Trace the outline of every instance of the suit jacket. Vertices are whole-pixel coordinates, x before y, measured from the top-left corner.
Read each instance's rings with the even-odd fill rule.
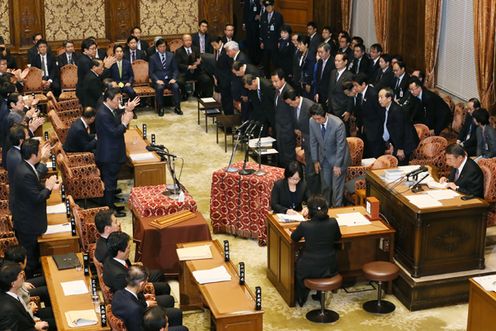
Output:
[[[274,183],[271,194],[271,207],[274,213],[281,213],[285,214],[289,208],[298,211],[302,211],[302,202],[307,201],[308,197],[307,189],[306,184],[303,179],[297,184],[295,193],[296,195],[296,201],[292,201],[291,194],[289,190],[288,180],[284,178],[279,180]],[[293,203],[295,204],[293,208]]]
[[[173,53],[166,51],[166,61],[165,70],[162,65],[160,54],[158,53],[153,54],[149,59],[149,76],[154,84],[158,80],[168,81],[171,79],[177,80],[179,72],[175,58]]]
[[[148,58],[147,54],[146,52],[148,48],[140,49],[142,50],[136,49],[135,52],[135,60],[147,60]],[[131,52],[129,48],[126,48],[124,52],[124,58],[127,60],[131,63],[132,63],[131,54]]]
[[[394,146],[394,153],[399,149],[404,150],[406,156],[411,154],[418,144],[419,140],[416,130],[409,118],[407,113],[403,111],[399,105],[394,102],[392,102],[388,112],[388,117],[386,125],[390,136],[389,142]]]
[[[374,84],[375,81],[378,80],[379,75],[382,73],[382,69],[380,67],[379,62],[380,58],[378,58],[374,65],[374,61],[369,56],[370,61],[369,78],[369,83]]]
[[[0,330],[21,331],[35,331],[35,323],[33,319],[26,310],[20,301],[17,300],[8,294],[3,291],[0,295]]]
[[[205,53],[213,53],[213,49],[210,43],[211,40],[207,32],[205,35]],[[200,41],[199,32],[197,32],[192,35],[192,44],[197,47],[200,51]]]
[[[124,321],[125,324],[128,331],[143,331],[143,317],[145,312],[146,306],[146,301],[140,298],[143,296],[139,294],[137,298],[131,293],[124,289],[116,291],[113,295],[112,302],[112,313],[117,317]]]
[[[46,64],[48,71],[48,76],[44,77],[45,78],[50,79],[53,81],[58,81],[59,79],[59,72],[56,60],[52,55],[51,53],[47,53],[46,56]],[[41,63],[41,55],[37,54],[33,59],[33,62],[31,62],[31,65],[40,69],[43,70]]]
[[[294,128],[301,131],[303,138],[303,142],[302,146],[304,150],[308,150],[310,152],[307,148],[309,145],[309,124],[310,114],[309,109],[315,104],[312,100],[302,97],[302,102],[299,114],[298,116],[296,107],[294,110]]]
[[[68,64],[67,54],[64,51],[64,53],[58,56],[57,59],[58,64],[59,68],[63,67],[63,66]],[[73,64],[78,65],[79,63],[79,61],[82,55],[80,53],[76,52],[72,53],[72,58]]]
[[[90,134],[85,127],[83,122],[81,118],[77,118],[79,119],[75,120],[68,131],[66,139],[63,145],[64,151],[69,152],[93,152],[96,148],[97,140],[95,140],[94,134]]]
[[[109,255],[106,259],[104,263],[103,270],[103,276],[104,282],[110,289],[113,293],[123,289],[128,285],[126,279],[128,272],[128,268],[123,265],[117,261]]]
[[[248,92],[248,96],[250,101],[253,106],[253,109],[251,117],[252,120],[258,121],[264,124],[265,128],[267,128],[267,125],[274,126],[275,115],[275,111],[274,100],[275,91],[270,81],[266,78],[260,77],[260,99],[257,90]]]
[[[100,263],[104,263],[109,255],[108,256],[108,252],[107,239],[102,237],[98,237],[96,241],[96,243],[94,255]]]
[[[475,151],[477,146],[477,140],[476,133],[477,125],[473,121],[473,117],[468,113],[467,113],[464,120],[463,125],[460,131],[457,139],[463,143],[463,147],[467,150],[467,152],[471,151],[472,152],[468,154],[471,156],[475,153],[473,151]],[[467,139],[468,135],[470,137]]]
[[[231,82],[233,77],[231,69],[232,63],[232,59],[226,54],[225,49],[222,48],[220,51],[216,60],[216,65],[214,74],[217,80],[217,83],[220,90],[230,89]]]
[[[288,38],[287,40],[279,39],[278,44],[277,53],[277,57],[274,58],[275,63],[275,67],[283,69],[287,77],[292,77],[293,73],[293,56],[295,52],[295,47],[292,42]]]
[[[378,143],[382,143],[383,125],[384,120],[383,111],[378,102],[378,91],[373,86],[369,85],[361,102],[357,102],[356,108],[357,126],[362,127],[363,125],[363,134],[365,139],[365,143],[373,144]]]
[[[243,11],[243,24],[245,24],[247,30],[251,27],[258,29],[259,22],[254,18],[259,14],[261,9],[261,5],[259,1],[254,1],[252,2],[248,0],[244,2]]]
[[[341,74],[338,81],[336,81],[337,75],[337,69],[332,70],[329,85],[328,99],[329,113],[333,114],[336,116],[341,117],[345,111],[351,112],[349,100],[349,97],[344,94],[343,87],[343,82],[349,81],[353,78],[353,74],[350,71],[346,70]]]
[[[273,11],[272,16],[270,22],[268,20],[268,12],[266,11],[260,16],[260,42],[264,44],[264,50],[277,50],[277,42],[280,36],[280,31],[281,27],[284,23],[283,17],[278,11]]]
[[[106,57],[107,57],[107,50],[102,48],[98,48],[96,53],[96,57],[95,58],[102,60]]]
[[[378,91],[383,88],[387,87],[394,88],[394,74],[391,67],[388,67],[384,73],[379,67],[379,71],[375,77],[376,77],[375,81],[372,82]]]
[[[291,144],[295,143],[294,130],[293,112],[291,107],[286,103],[282,97],[287,90],[292,88],[287,82],[280,94],[277,97],[277,91],[275,91],[276,104],[275,105],[275,124],[278,144],[282,145],[282,144],[286,145],[288,142]]]
[[[134,81],[134,73],[131,64],[127,59],[123,58],[122,61],[122,76],[119,75],[119,71],[117,63],[115,63],[111,66],[110,71],[110,72],[112,79],[118,83],[122,82],[124,84],[128,83],[132,84]]]
[[[449,107],[440,96],[431,91],[424,88],[422,91],[421,99],[422,105],[424,109],[426,124],[429,128],[434,130],[435,135],[439,135],[442,130],[448,126],[450,111]]]
[[[480,198],[484,198],[483,183],[483,175],[482,171],[475,161],[468,157],[467,158],[466,162],[457,180],[455,182],[455,178],[456,168],[451,169],[448,179],[449,182],[453,182],[459,187],[457,191],[462,193],[476,196]]]
[[[98,106],[95,120],[97,139],[95,158],[97,163],[100,162],[125,163],[126,158],[124,134],[127,128],[121,123],[121,114],[118,113],[114,116],[109,108],[103,103]]]
[[[314,36],[310,38],[309,50],[309,54],[315,58],[316,53],[319,45],[321,44],[323,40],[321,35],[317,32],[316,32]]]
[[[139,38],[137,45],[139,45],[139,50],[143,51],[144,53],[148,49],[149,45],[147,41],[140,39]]]
[[[368,78],[370,79],[370,76],[371,62],[369,58],[365,53],[361,58],[360,62],[358,59],[354,58],[349,69],[353,74],[364,73],[369,76]]]
[[[327,117],[327,126],[325,136],[322,138],[321,125],[312,119],[309,120],[310,140],[310,146],[312,162],[319,162],[322,166],[325,162],[329,163],[331,167],[336,166],[344,170],[351,164],[351,158],[348,145],[346,138],[346,132],[344,124],[341,119],[334,115],[328,114]]]
[[[328,99],[329,87],[331,73],[333,69],[335,69],[333,58],[329,57],[323,70],[322,68],[324,61],[320,58],[317,64],[316,76],[314,80],[315,84],[314,91],[315,89],[315,93],[319,95],[319,102],[325,103]]]
[[[484,129],[484,135],[481,127],[477,127],[476,131],[477,147],[477,156],[482,156],[485,158],[489,158],[496,157],[496,130],[492,127],[490,125],[486,125]]]
[[[15,172],[14,183],[14,199],[12,212],[15,230],[30,235],[41,235],[47,230],[46,200],[50,197],[51,191],[45,188],[41,183],[41,176],[36,173],[26,161],[22,161],[18,166]]]
[[[36,46],[36,44],[29,49],[28,50],[28,63],[32,64],[37,54],[38,56],[38,50]],[[48,45],[47,49],[47,53],[51,53],[51,49],[49,45]],[[10,65],[7,67],[11,68]]]
[[[298,86],[311,85],[314,79],[315,61],[315,56],[312,56],[309,51],[305,54],[301,54],[298,60],[298,70],[292,74],[294,74],[293,80],[295,84],[298,84]],[[300,63],[301,60],[301,65]]]
[[[339,48],[338,51],[343,53],[347,54],[348,60],[348,67],[350,68],[352,65],[354,58],[354,54],[353,50],[349,47],[345,47],[347,48]]]
[[[91,107],[96,108],[98,101],[101,97],[104,90],[104,85],[102,80],[102,76],[99,76],[94,72],[90,70],[86,76],[83,80],[81,84],[81,88],[78,96],[81,104],[84,107]]]
[[[180,73],[184,74],[188,72],[188,66],[192,64],[199,58],[200,58],[200,51],[198,47],[192,45],[191,49],[191,53],[188,55],[186,51],[185,47],[181,47],[176,50],[174,54],[177,65]],[[198,68],[194,71],[200,71],[200,68]]]
[[[410,77],[408,73],[405,72],[405,73],[398,86],[398,82],[399,78],[393,75],[394,76],[393,81],[393,90],[395,94],[395,99],[402,99],[408,92],[409,94],[408,87],[408,81]]]
[[[92,64],[92,59],[88,56],[84,54],[81,54],[77,68],[78,82],[76,88],[76,93],[79,99],[81,99],[80,94],[81,89],[83,85],[83,82],[88,73],[90,72]]]

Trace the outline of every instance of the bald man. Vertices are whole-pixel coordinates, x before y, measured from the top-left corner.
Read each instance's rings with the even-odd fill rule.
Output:
[[[186,97],[185,85],[186,81],[194,80],[197,81],[196,87],[196,95],[199,97],[208,97],[212,96],[212,90],[213,86],[210,78],[202,68],[201,64],[200,49],[196,46],[192,45],[192,38],[190,34],[185,34],[182,36],[183,46],[175,50],[175,57],[179,70],[178,83],[182,91],[183,97]]]

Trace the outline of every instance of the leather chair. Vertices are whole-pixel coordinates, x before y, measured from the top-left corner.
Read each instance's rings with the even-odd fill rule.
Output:
[[[38,99],[40,104],[45,104],[48,102],[48,98],[45,96],[44,91],[42,84],[43,71],[36,67],[31,66],[27,75],[24,80],[24,84],[23,93],[25,95],[35,94],[36,99]]]
[[[148,63],[144,60],[137,60],[132,63],[132,67],[134,76],[133,88],[137,96],[144,98],[155,98],[155,89],[150,86],[150,82],[148,68]]]
[[[177,38],[169,41],[168,44],[169,51],[175,53],[175,51],[179,48],[183,46],[183,44],[182,39]]]
[[[496,158],[490,158],[488,159],[479,159],[478,163],[484,175],[484,199],[490,204],[487,213],[487,226],[496,226]]]
[[[428,126],[424,124],[419,123],[415,123],[417,124],[414,124],[415,129],[419,138],[419,141],[421,141],[426,138],[430,136],[431,136],[431,134]]]
[[[11,236],[11,237],[0,238],[0,257],[3,258],[4,256],[5,251],[11,247],[19,244],[17,239],[15,236]]]
[[[364,144],[363,140],[357,137],[347,137],[346,139],[347,141],[351,158],[351,165],[347,168],[346,181],[348,181],[361,176],[365,175],[367,167],[361,165],[361,161],[363,156],[364,148]]]
[[[48,112],[48,117],[56,134],[58,138],[61,142],[65,142],[66,136],[67,138],[67,133],[70,127],[63,121],[61,119],[58,115],[54,110],[52,110]]]
[[[306,279],[304,281],[304,285],[311,290],[321,291],[320,304],[321,305],[320,309],[313,310],[307,313],[306,316],[307,319],[313,322],[320,323],[329,323],[336,322],[339,318],[339,314],[332,310],[325,309],[326,296],[326,292],[327,292],[339,289],[341,287],[343,279],[341,275],[339,273],[333,277],[328,278]]]
[[[94,154],[90,152],[86,152],[66,153],[63,149],[62,143],[57,140],[52,147],[52,153],[56,155],[62,154],[67,161],[69,166],[71,167],[91,165],[96,165]]]
[[[112,293],[110,289],[105,283],[103,277],[103,264],[101,263],[93,256],[93,263],[95,267],[97,273],[97,277],[100,285],[100,290],[101,288],[103,296],[105,304],[110,304],[112,300]]]
[[[380,314],[385,314],[390,313],[395,310],[395,305],[388,301],[382,299],[382,286],[383,282],[388,282],[393,280],[397,278],[399,273],[399,268],[393,263],[385,261],[374,261],[363,265],[362,270],[364,274],[365,278],[378,283],[377,300],[372,300],[363,304],[363,309],[371,313]]]
[[[68,64],[63,66],[60,70],[60,74],[61,90],[62,92],[59,97],[59,100],[69,100],[77,98],[76,95],[76,86],[78,81],[77,70],[77,66],[74,64]]]
[[[455,143],[458,137],[458,135],[463,125],[464,120],[466,113],[465,107],[464,103],[460,102],[453,107],[453,119],[451,123],[449,128],[444,129],[439,135],[443,137],[448,140],[448,144]]]
[[[446,164],[445,157],[445,150],[448,145],[447,141],[444,137],[438,136],[432,136],[426,138],[420,142],[417,148],[413,153],[412,157],[409,163],[411,165],[432,165],[437,167],[438,175],[440,177],[449,175],[449,168]]]
[[[55,97],[52,92],[48,92],[47,95],[48,101],[47,108],[49,112],[51,110],[60,111],[76,109],[82,109],[82,107],[79,101],[79,99],[75,98],[66,100],[58,101]]]
[[[112,313],[111,305],[109,304],[107,305],[106,306],[106,311],[107,319],[112,330],[113,331],[127,331],[124,321],[123,321]]]

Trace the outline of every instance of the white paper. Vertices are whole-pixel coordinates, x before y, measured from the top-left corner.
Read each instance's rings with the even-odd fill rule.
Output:
[[[53,234],[58,233],[71,232],[71,227],[70,223],[61,223],[63,224],[49,225],[47,227],[47,231],[43,234]]]
[[[279,222],[287,223],[292,222],[300,222],[305,221],[304,217],[300,214],[285,214],[279,213],[277,214],[276,214],[279,220]]]
[[[210,283],[227,281],[231,280],[231,276],[223,265],[215,268],[210,269],[193,271],[192,273],[196,280],[200,284],[205,284]]]
[[[211,259],[212,257],[212,253],[210,247],[210,245],[199,245],[201,246],[197,246],[181,248],[176,249],[178,256],[179,260],[182,261],[188,260],[207,259]]]
[[[65,203],[59,203],[59,204],[47,206],[46,210],[47,212],[47,214],[65,214],[66,212],[66,207]]]
[[[336,219],[340,227],[341,226],[350,226],[367,225],[372,223],[365,217],[365,216],[358,212],[353,212],[351,213],[346,213],[338,214],[336,215]]]
[[[94,325],[98,323],[98,319],[97,317],[94,309],[91,309],[87,310],[67,311],[65,314],[67,322],[70,327],[80,327],[85,326]]]
[[[375,158],[365,158],[367,159],[362,159],[361,162],[361,166],[369,166],[373,164],[377,159]]]
[[[61,285],[65,296],[75,295],[79,295],[88,293],[88,289],[85,282],[82,280],[75,280],[77,281],[62,282]]]
[[[215,103],[216,101],[213,97],[209,97],[207,98],[201,98],[201,101],[204,103]]]
[[[427,191],[427,194],[432,198],[436,200],[442,200],[451,199],[456,197],[460,195],[455,191],[448,189],[440,189],[438,190],[431,190]]]
[[[398,169],[402,171],[405,175],[406,174],[415,170],[419,169],[422,166],[418,165],[409,165],[405,166],[399,166]]]
[[[262,149],[261,151],[261,155],[278,154],[278,151],[275,149],[271,148],[269,149]],[[258,155],[259,153],[258,154],[258,149],[256,149],[255,148],[254,153]]]
[[[275,139],[271,137],[262,137],[260,140],[260,145],[262,148],[266,147],[271,148]],[[258,143],[259,139],[258,138],[254,138],[249,140],[249,147],[253,149],[258,147]]]
[[[476,282],[487,291],[496,291],[496,275],[490,275],[486,276],[475,277],[472,279]]]
[[[143,153],[140,153],[130,154],[130,157],[132,161],[139,161],[154,160],[155,158],[154,154],[151,152],[147,152]]]
[[[429,176],[424,182],[427,184],[430,189],[446,189],[447,187],[447,183],[441,183],[436,181],[431,177]]]
[[[438,207],[442,206],[442,203],[428,195],[429,194],[419,194],[415,195],[409,195],[405,197],[411,202],[411,203],[420,208],[425,208]]]

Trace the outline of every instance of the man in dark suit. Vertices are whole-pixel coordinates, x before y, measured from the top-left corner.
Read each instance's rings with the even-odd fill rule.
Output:
[[[423,114],[426,122],[424,122],[435,135],[439,135],[442,130],[449,125],[450,109],[448,105],[440,96],[429,90],[422,87],[422,84],[417,77],[411,77],[408,82],[409,90],[412,95],[420,100],[423,108]]]
[[[409,75],[406,71],[406,64],[402,61],[397,61],[392,65],[393,73],[394,73],[393,88],[395,95],[395,100],[399,102],[405,97],[408,92],[408,87]]]
[[[482,171],[475,161],[468,157],[467,156],[463,148],[457,144],[452,144],[446,147],[446,164],[452,167],[452,169],[448,178],[444,177],[439,178],[441,183],[447,183],[447,187],[451,189],[467,195],[472,195],[476,197],[483,198],[484,196],[484,180]]]
[[[199,23],[198,32],[194,33],[192,36],[192,44],[197,47],[200,51],[201,54],[206,53],[213,53],[213,50],[211,45],[210,44],[210,38],[207,32],[208,32],[208,22],[205,20],[201,20]]]
[[[232,74],[231,69],[232,60],[227,54],[225,49],[221,37],[217,37],[211,40],[211,44],[214,50],[215,65],[214,76],[215,91],[221,94],[222,109],[225,115],[230,115],[234,113],[233,100],[231,89]]]
[[[122,165],[126,160],[126,156],[124,134],[133,116],[132,112],[139,103],[139,99],[135,99],[127,103],[124,113],[119,113],[119,106],[122,96],[119,88],[110,88],[105,91],[103,103],[99,105],[95,119],[97,139],[95,158],[97,165],[100,170],[102,180],[105,184],[104,199],[107,206],[115,211],[116,217],[122,217],[126,215],[114,205],[114,195],[117,188],[117,176]]]
[[[263,3],[265,7],[265,11],[260,18],[260,48],[262,51],[263,56],[262,63],[266,77],[269,77],[272,70],[272,66],[274,62],[274,58],[277,54],[278,45],[277,44],[280,34],[280,30],[284,22],[282,15],[274,10],[274,0],[264,0]]]
[[[234,25],[229,23],[227,23],[224,28],[224,36],[222,36],[222,40],[224,44],[231,41],[235,41],[234,37],[235,29]],[[212,41],[212,39],[210,39],[210,44]]]
[[[203,69],[201,64],[200,49],[192,44],[192,40],[191,35],[185,33],[182,37],[183,45],[175,51],[175,57],[179,71],[178,79],[178,83],[184,95],[186,90],[185,87],[186,81],[196,80],[198,83],[196,92],[199,98],[212,96],[212,84],[210,78]]]
[[[246,33],[245,46],[249,56],[255,63],[259,63],[260,55],[259,27],[260,19],[261,4],[259,0],[249,0],[244,2],[243,15],[243,29]]]
[[[475,156],[477,151],[477,141],[476,132],[477,126],[473,120],[472,113],[477,109],[481,108],[480,101],[476,98],[470,98],[466,105],[466,109],[467,111],[464,120],[463,125],[460,131],[457,139],[457,143],[461,145],[465,150],[469,156]]]
[[[43,74],[42,81],[42,85],[45,90],[51,90],[57,97],[60,93],[60,84],[58,67],[55,59],[50,52],[48,54],[48,43],[42,39],[37,42],[38,53],[32,60],[31,65],[38,68],[42,70]]]
[[[231,41],[224,46],[226,53],[230,59],[229,64],[230,69],[231,73],[231,94],[234,101],[239,101],[241,104],[241,112],[243,121],[248,119],[249,111],[249,105],[246,98],[241,97],[246,96],[244,93],[244,89],[241,81],[231,68],[237,62],[241,65],[250,63],[248,57],[239,49],[239,45],[236,41]]]
[[[34,321],[32,316],[27,311],[27,309],[22,302],[22,300],[18,294],[23,284],[25,277],[20,265],[16,263],[4,263],[0,268],[0,330],[24,330],[28,331],[41,330],[46,330],[51,326],[45,321]],[[55,330],[56,328],[54,324],[51,329]]]
[[[296,143],[296,139],[294,133],[294,116],[291,107],[284,101],[283,96],[286,91],[294,89],[285,81],[283,70],[277,69],[272,72],[271,80],[275,90],[275,133],[277,144],[277,149],[279,153],[279,165],[284,168],[292,161],[296,159],[295,151]]]
[[[271,82],[267,79],[262,77],[258,77],[251,74],[247,74],[243,76],[242,80],[244,88],[248,90],[248,99],[252,106],[252,110],[249,119],[256,121],[265,125],[261,136],[266,136],[269,127],[274,128],[275,115],[274,104],[274,94],[275,92]]]
[[[124,51],[124,58],[128,60],[131,64],[135,61],[138,60],[146,60],[148,59],[146,51],[147,51],[147,48],[143,49],[138,49],[138,40],[136,37],[132,35],[128,37],[127,42],[127,46],[125,50]]]
[[[14,183],[14,200],[12,203],[13,208],[12,213],[15,232],[19,242],[27,251],[28,260],[26,269],[30,274],[39,268],[39,249],[37,237],[45,232],[47,227],[46,201],[50,196],[51,192],[59,187],[57,176],[54,175],[46,180],[43,186],[41,182],[41,176],[36,169],[36,165],[41,161],[41,150],[39,141],[34,139],[28,139],[21,145],[21,154],[24,161],[19,164],[15,172]]]
[[[476,157],[491,158],[496,157],[496,130],[490,125],[489,120],[489,112],[485,109],[481,108],[476,110],[472,113],[472,116],[476,125],[478,126],[476,130],[477,146]]]
[[[79,97],[80,102],[83,107],[88,107],[97,108],[98,101],[101,97],[104,90],[103,78],[102,76],[104,73],[104,65],[102,61],[98,59],[93,59],[91,63],[91,67],[85,78],[82,81],[80,90]]]
[[[35,33],[34,35],[33,33],[32,40],[33,45],[32,47],[28,49],[28,63],[32,63],[34,59],[38,53],[38,50],[37,45],[38,41],[44,39],[42,34],[40,33]]]
[[[368,78],[369,76],[371,67],[370,62],[370,60],[365,52],[365,46],[362,44],[358,44],[354,46],[354,58],[352,62],[348,68],[354,74],[363,73],[367,75]]]
[[[74,42],[71,40],[66,40],[63,42],[63,46],[65,50],[66,51],[57,57],[58,67],[60,68],[68,64],[73,64],[78,65],[81,54],[76,52],[75,51]]]
[[[94,256],[100,263],[104,264],[106,259],[109,255],[108,246],[108,238],[111,233],[116,232],[121,230],[121,224],[110,211],[105,210],[103,211],[99,211],[95,216],[95,225],[98,232],[99,236],[96,241],[95,251]],[[130,261],[128,264],[130,265]]]
[[[374,80],[370,82],[372,83],[377,90],[388,87],[394,89],[394,74],[392,70],[391,63],[391,59],[392,59],[391,55],[387,54],[382,54],[377,62],[379,64],[379,68],[373,76]]]
[[[165,112],[164,106],[163,93],[166,87],[172,91],[174,100],[174,112],[179,115],[183,114],[180,103],[180,90],[177,82],[179,71],[173,53],[166,51],[167,45],[166,40],[161,38],[156,43],[156,47],[158,51],[149,58],[149,76],[151,79],[156,92],[156,100],[159,116],[163,116]]]
[[[376,43],[372,45],[371,44],[370,49],[369,57],[370,61],[369,78],[369,83],[374,84],[381,70],[379,61],[383,51],[381,44]]]
[[[96,47],[96,51],[94,57],[95,58],[103,60],[107,57],[107,50],[102,48],[99,48],[97,42],[96,37],[92,36],[91,36],[87,38],[95,42]]]
[[[314,98],[316,102],[324,106],[327,104],[328,98],[329,87],[331,72],[334,68],[334,64],[331,58],[331,46],[327,43],[323,43],[318,46],[317,51],[319,58],[320,58],[317,63],[317,67],[316,74],[314,78],[313,87],[314,92],[315,90],[315,96]]]
[[[116,82],[121,90],[121,92],[126,94],[129,99],[133,99],[137,96],[132,86],[134,79],[134,75],[133,70],[131,64],[128,60],[124,58],[124,48],[120,45],[115,45],[114,48],[114,55],[116,59],[116,63],[111,66],[110,71],[111,78]]]
[[[335,57],[334,63],[335,67],[331,73],[329,85],[328,100],[328,112],[340,118],[345,124],[348,134],[349,132],[349,120],[352,110],[350,107],[349,97],[344,94],[343,85],[344,82],[352,80],[353,74],[347,70],[348,60],[346,53],[338,53]]]
[[[148,43],[144,40],[141,39],[141,35],[142,31],[140,27],[136,26],[131,29],[131,36],[135,37],[136,39],[137,45],[136,45],[138,50],[144,51],[145,53],[148,48]],[[129,43],[129,39],[128,37],[128,41]]]
[[[143,331],[143,317],[147,306],[152,307],[156,305],[156,301],[146,301],[143,291],[147,282],[148,274],[143,266],[132,266],[126,273],[126,286],[114,293],[112,300],[112,313],[125,322],[127,331]],[[182,325],[182,314],[181,310],[174,308],[167,308],[165,311],[168,317],[169,323],[169,330],[182,331],[189,330]]]
[[[347,34],[342,34],[338,39],[339,46],[338,50],[338,54],[340,52],[346,54],[348,59],[347,67],[350,65],[354,57],[354,50],[350,47],[351,41],[351,37]]]
[[[379,91],[378,99],[380,106],[384,109],[383,132],[382,138],[385,144],[385,152],[382,154],[393,154],[398,160],[400,165],[407,165],[411,155],[419,143],[419,139],[416,130],[406,112],[404,112],[398,104],[394,102],[394,91],[390,88],[384,88]]]
[[[311,21],[307,23],[307,34],[310,39],[309,50],[309,56],[315,57],[317,52],[318,47],[319,47],[322,42],[322,37],[318,32],[317,24],[315,22]]]
[[[250,118],[251,108],[250,110],[251,105],[248,101],[248,90],[244,86],[242,79],[244,75],[249,74],[255,77],[262,77],[263,75],[261,71],[254,65],[247,63],[243,63],[239,61],[235,61],[232,65],[232,72],[234,76],[231,83],[232,93],[235,97],[235,100],[240,100],[241,104],[241,112],[242,122]]]
[[[91,127],[95,121],[96,113],[95,109],[91,107],[86,107],[83,111],[82,116],[73,122],[73,123],[68,131],[66,139],[63,145],[64,152],[95,152],[96,148],[97,141],[95,135],[91,133]]]

